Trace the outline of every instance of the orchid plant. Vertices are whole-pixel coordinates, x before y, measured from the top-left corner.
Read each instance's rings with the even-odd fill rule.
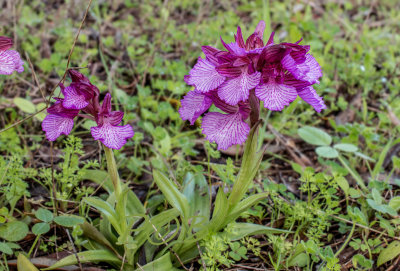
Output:
[[[312,106],[318,113],[326,107],[322,98],[318,95],[313,87],[322,75],[320,66],[316,60],[309,52],[310,46],[300,44],[301,40],[294,43],[274,43],[274,32],[264,44],[263,37],[265,24],[262,20],[245,42],[239,26],[233,43],[221,41],[225,51],[208,46],[201,47],[206,58],[199,58],[194,67],[184,79],[187,84],[194,87],[181,101],[180,116],[192,124],[203,114],[201,127],[203,133],[210,142],[215,142],[220,150],[225,150],[236,144],[245,144],[241,167],[235,182],[229,194],[220,188],[215,199],[213,212],[211,217],[211,195],[204,176],[194,178],[196,185],[190,185],[190,179],[185,181],[190,189],[180,188],[160,171],[154,170],[153,177],[164,197],[173,208],[150,217],[136,195],[120,180],[112,149],[120,150],[134,134],[133,128],[128,124],[120,126],[125,113],[118,111],[112,111],[111,96],[108,92],[100,105],[101,92],[86,76],[73,69],[67,71],[72,82],[67,86],[59,85],[64,98],[54,98],[56,102],[47,109],[48,114],[42,122],[42,128],[49,141],[54,141],[62,135],[71,134],[75,119],[79,117],[95,121],[97,125],[90,129],[92,137],[103,144],[107,160],[108,176],[102,176],[107,180],[103,185],[110,194],[107,200],[88,196],[83,201],[100,212],[102,216],[99,229],[86,222],[80,226],[89,243],[84,246],[89,250],[77,254],[80,263],[96,261],[107,261],[121,270],[133,270],[137,263],[141,247],[145,245],[149,254],[146,258],[154,261],[148,265],[161,264],[173,270],[172,265],[180,266],[200,255],[199,242],[211,232],[218,232],[234,221],[245,211],[267,196],[266,192],[244,198],[256,175],[264,153],[264,148],[258,149],[258,129],[261,122],[260,109],[262,103],[266,109],[279,112],[299,97]],[[17,52],[9,49],[12,45],[12,40],[0,36],[0,74],[10,74],[14,71],[23,72],[22,62]],[[244,223],[235,223],[240,232],[231,236],[232,240],[256,233],[285,232],[263,226]],[[51,269],[78,263],[75,255],[71,255],[56,263]],[[195,200],[199,196],[195,187],[205,188],[201,201]],[[157,252],[155,248],[162,245],[165,247]],[[139,270],[154,270],[143,266]],[[213,104],[219,111],[211,111]]]

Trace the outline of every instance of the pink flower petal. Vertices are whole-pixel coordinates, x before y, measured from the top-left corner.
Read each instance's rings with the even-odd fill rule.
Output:
[[[196,91],[191,91],[187,93],[187,94],[181,101],[181,108],[179,109],[179,113],[183,121],[184,120],[189,120],[190,124],[193,125],[197,118],[206,111],[207,111],[212,104],[212,99],[203,94]]]
[[[280,111],[284,109],[284,106],[286,106],[296,99],[297,95],[296,87],[288,85],[279,83],[270,78],[269,82],[262,85],[256,87],[255,92],[256,96],[261,100],[264,101],[264,107],[269,109],[273,111]]]
[[[197,63],[194,67],[189,73],[190,77],[187,77],[185,81],[190,85],[194,85],[198,91],[205,93],[217,88],[219,86],[225,81],[225,77],[219,74],[216,70],[214,65],[209,61],[205,59],[199,58]]]
[[[8,50],[8,49],[12,47],[13,43],[12,39],[8,37],[2,36],[0,36],[0,51]]]
[[[115,126],[110,123],[106,122],[102,126],[91,127],[91,134],[95,140],[100,140],[103,144],[109,148],[116,149],[121,149],[126,143],[127,139],[133,137],[134,133],[133,128],[129,125],[119,126]]]
[[[71,84],[71,85],[63,89],[62,91],[65,97],[62,103],[63,107],[67,108],[68,109],[82,109],[86,107],[89,103],[88,99],[87,98],[83,93],[78,90],[76,85]]]
[[[317,112],[321,112],[321,110],[326,109],[326,106],[322,98],[323,97],[320,97],[312,86],[308,86],[308,87],[303,88],[300,90],[298,90],[298,94],[303,100],[309,104],[314,107],[314,108]]]
[[[15,71],[19,72],[19,73],[24,71],[23,65],[23,61],[21,59],[19,53],[13,50],[8,50],[4,51],[0,51],[0,74],[8,75],[12,74]]]
[[[50,114],[45,117],[45,118],[42,123],[42,129],[46,134],[46,138],[50,141],[55,141],[61,134],[68,135],[71,131],[73,127],[74,123],[73,119],[68,117],[59,116],[59,115]]]
[[[203,118],[202,123],[202,132],[206,135],[206,139],[212,142],[216,142],[218,146],[218,149],[222,149],[225,150],[231,146],[235,144],[241,144],[245,142],[249,133],[250,129],[248,124],[242,120],[242,116],[239,112],[232,114],[224,114],[217,112],[211,112],[206,114]]]
[[[254,88],[258,85],[260,81],[261,74],[260,72],[256,72],[251,75],[247,73],[247,69],[244,69],[241,75],[235,78],[229,79],[224,82],[218,89],[218,94],[220,98],[230,105],[234,105],[238,104],[238,102],[247,100],[249,95],[249,91]]]

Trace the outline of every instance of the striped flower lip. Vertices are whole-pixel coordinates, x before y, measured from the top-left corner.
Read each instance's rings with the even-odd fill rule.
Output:
[[[319,79],[322,75],[321,66],[309,52],[311,46],[298,44],[301,42],[274,44],[274,32],[270,36],[265,44],[263,38],[265,26],[264,21],[260,21],[255,30],[245,41],[240,27],[238,27],[234,42],[228,43],[221,39],[222,44],[225,50],[220,50],[207,45],[202,47],[205,58],[200,57],[195,65],[184,79],[187,84],[195,87],[181,101],[180,115],[183,120],[189,120],[192,126],[197,118],[204,114],[202,129],[207,139],[217,143],[219,149],[226,149],[235,144],[241,144],[245,142],[249,129],[247,122],[249,114],[243,116],[241,108],[249,106],[249,99],[252,94],[258,103],[262,101],[265,108],[274,111],[281,111],[299,96],[318,112],[326,108],[323,99],[318,95],[313,87],[314,84],[319,84]],[[217,112],[206,113],[213,104],[220,108],[225,114]],[[220,107],[237,110],[228,112]]]
[[[24,62],[21,59],[20,55],[17,51],[9,49],[13,46],[13,42],[12,39],[8,38],[9,37],[0,36],[0,74],[7,75],[11,75],[15,70],[19,73],[23,72],[24,70],[23,66]]]
[[[74,120],[78,115],[92,120],[96,121],[97,126],[91,127],[91,134],[95,140],[100,140],[106,147],[114,149],[121,149],[126,143],[128,139],[133,137],[134,131],[130,125],[119,126],[125,113],[118,111],[111,111],[111,95],[107,93],[100,107],[99,100],[100,93],[97,87],[91,84],[89,80],[83,75],[78,72],[70,69],[68,73],[71,78],[72,82],[67,88],[61,84],[59,85],[65,98],[55,98],[56,102],[47,110],[48,114],[42,123],[42,129],[46,132],[46,136],[49,141],[55,141],[61,134],[68,135],[71,131],[74,124]],[[87,114],[79,114],[81,111]]]

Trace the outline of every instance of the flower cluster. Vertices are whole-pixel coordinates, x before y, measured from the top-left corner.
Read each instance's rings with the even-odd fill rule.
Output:
[[[218,149],[226,149],[232,145],[245,143],[251,127],[246,123],[257,106],[251,106],[263,102],[265,108],[275,111],[281,111],[299,96],[306,102],[313,106],[315,110],[319,112],[326,107],[322,99],[316,92],[313,86],[322,75],[320,66],[313,56],[308,53],[310,46],[299,44],[301,40],[295,43],[287,43],[273,44],[273,32],[265,45],[263,41],[263,34],[266,24],[261,20],[255,31],[245,42],[242,35],[240,27],[238,27],[234,42],[227,44],[221,39],[222,43],[226,50],[221,50],[208,46],[203,46],[202,49],[205,55],[205,59],[199,58],[197,63],[185,78],[185,82],[189,85],[194,86],[194,90],[190,91],[181,102],[180,115],[183,120],[189,120],[192,125],[198,117],[207,111],[213,104],[225,113],[213,112],[206,113],[202,120],[202,130],[208,140],[218,144]]]
[[[113,149],[119,149],[125,144],[127,139],[133,137],[134,131],[130,125],[118,126],[121,123],[124,113],[119,111],[112,111],[111,106],[111,96],[108,92],[105,96],[101,106],[100,107],[99,98],[100,93],[97,87],[91,84],[89,80],[82,74],[74,70],[67,70],[72,82],[67,88],[62,84],[59,85],[65,98],[55,98],[56,102],[52,106],[47,109],[48,114],[42,123],[42,129],[46,132],[46,136],[49,141],[54,141],[62,134],[68,135],[72,130],[74,123],[74,118],[78,116],[84,117],[96,121],[97,126],[91,128],[91,134],[95,140],[100,140],[106,146]],[[87,114],[79,114],[80,110]]]
[[[24,71],[23,65],[24,63],[21,59],[20,55],[17,51],[8,49],[12,47],[13,43],[12,39],[8,38],[9,37],[0,36],[0,74],[7,75],[9,75],[16,71],[20,73]]]

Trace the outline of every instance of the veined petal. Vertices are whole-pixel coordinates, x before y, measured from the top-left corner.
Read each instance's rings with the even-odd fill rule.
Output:
[[[9,75],[13,73],[15,71],[19,72],[23,72],[24,70],[23,66],[23,62],[20,57],[19,53],[13,50],[8,50],[4,51],[0,51],[0,74]]]
[[[286,106],[296,99],[297,95],[296,87],[292,86],[278,83],[271,78],[267,83],[257,86],[255,90],[256,95],[260,100],[264,101],[264,107],[269,109],[273,111],[280,111],[284,109],[284,106]]]
[[[56,102],[47,109],[47,113],[52,114],[64,117],[73,119],[74,118],[78,115],[79,111],[78,109],[68,109],[64,107],[63,107],[62,103],[64,99],[58,98],[53,98],[56,99]]]
[[[82,109],[86,107],[89,103],[89,101],[85,95],[80,91],[77,89],[75,85],[71,84],[71,85],[63,89],[62,90],[62,91],[64,95],[64,99],[62,103],[63,106],[68,109]]]
[[[13,43],[12,39],[8,37],[2,36],[0,36],[0,51],[8,50],[8,49],[12,47]]]
[[[321,68],[319,64],[316,60],[311,54],[307,54],[306,57],[306,61],[300,66],[301,68],[304,64],[308,66],[308,71],[305,76],[305,80],[312,84],[316,83],[319,84],[319,80],[318,79],[323,76]]]
[[[216,142],[218,146],[218,149],[222,149],[225,150],[231,146],[235,144],[241,144],[245,142],[249,133],[250,129],[249,125],[243,121],[241,113],[239,112],[232,114],[224,114],[217,112],[211,112],[206,114],[203,118],[202,123],[202,132],[206,135],[206,139],[212,142]]]
[[[89,79],[78,71],[73,69],[69,69],[68,71],[68,75],[69,75],[73,83],[74,82],[81,82],[90,83]]]
[[[113,125],[117,125],[120,124],[123,118],[124,114],[124,112],[120,111],[112,111],[107,118],[107,121]]]
[[[46,134],[46,138],[50,141],[54,141],[62,134],[67,135],[71,132],[74,123],[73,118],[66,117],[58,115],[52,114],[48,114],[45,118],[42,123],[42,129]]]
[[[308,87],[303,88],[300,90],[298,90],[298,94],[303,100],[309,104],[314,107],[314,108],[317,112],[321,112],[321,110],[326,109],[326,106],[322,98],[323,97],[320,97],[312,86],[308,86]]]
[[[240,76],[226,80],[218,89],[218,93],[219,97],[227,103],[231,105],[236,105],[240,101],[244,101],[248,99],[249,94],[249,90],[254,88],[258,85],[260,81],[261,73],[259,72],[255,72],[252,74],[248,74],[245,68]]]
[[[189,73],[190,77],[186,77],[186,82],[190,85],[194,85],[199,92],[205,93],[211,90],[215,89],[219,86],[225,81],[225,77],[219,74],[216,70],[214,65],[209,61],[205,59],[199,58],[197,63]]]
[[[212,99],[201,93],[196,91],[189,91],[181,101],[181,108],[179,109],[179,113],[183,121],[184,120],[189,120],[190,124],[193,125],[198,117],[206,111],[207,111],[212,104]]]
[[[232,55],[237,56],[246,56],[246,54],[247,54],[245,49],[240,47],[238,43],[237,42],[233,42],[228,44],[223,41],[222,38],[220,38],[221,42],[223,45]]]
[[[133,128],[129,125],[119,126],[115,126],[108,122],[105,122],[102,126],[91,127],[91,134],[95,140],[100,140],[103,144],[109,148],[116,149],[121,149],[126,143],[127,139],[133,137],[134,133]]]

